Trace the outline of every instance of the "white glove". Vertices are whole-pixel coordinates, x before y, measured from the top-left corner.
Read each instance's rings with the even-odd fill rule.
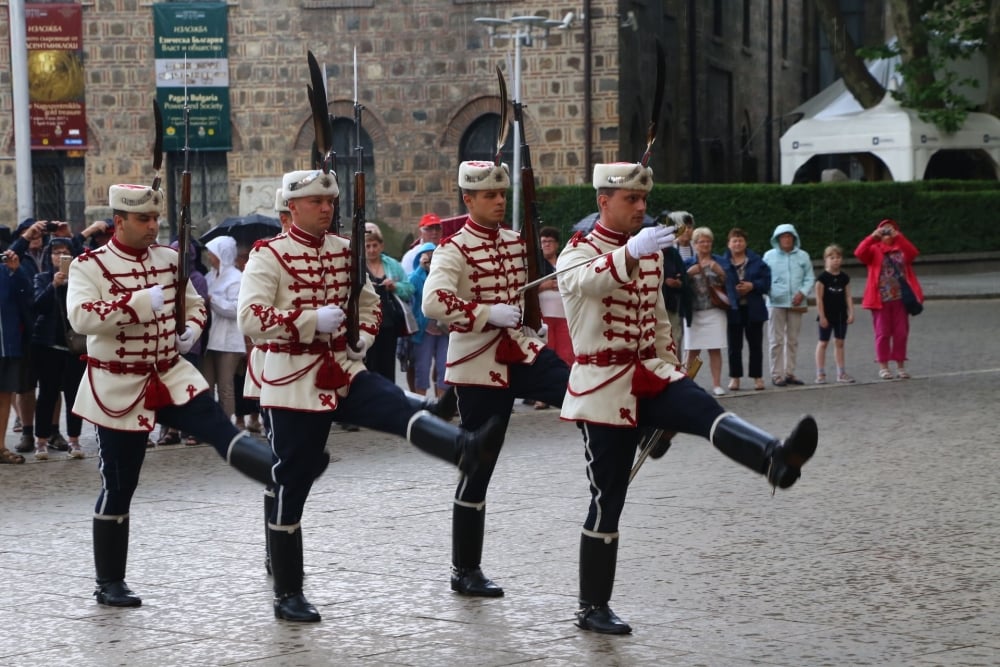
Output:
[[[151,302],[151,306],[154,312],[157,312],[163,309],[165,303],[162,286],[158,284],[148,288]]]
[[[519,324],[521,320],[521,311],[519,307],[500,303],[491,306],[488,316],[488,323],[499,328],[516,328]]]
[[[546,323],[542,322],[538,330],[536,331],[532,331],[538,338],[544,341],[548,341],[547,340],[548,327]]]
[[[655,253],[673,245],[676,237],[673,226],[668,227],[656,226],[643,229],[637,234],[630,238],[626,245],[627,251],[633,258],[637,259],[643,256]]]
[[[187,354],[193,347],[196,341],[195,332],[190,326],[185,328],[184,333],[176,336],[176,345],[177,349],[180,354]]]
[[[316,331],[322,333],[330,333],[339,329],[345,319],[345,312],[340,307],[331,305],[319,307],[316,311],[317,318]]]
[[[359,338],[359,350],[355,351],[348,343],[346,354],[348,358],[355,361],[364,359],[368,345],[366,339],[362,338]]]

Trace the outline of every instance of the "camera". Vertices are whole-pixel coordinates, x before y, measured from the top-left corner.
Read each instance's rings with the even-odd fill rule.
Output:
[[[887,227],[884,227],[880,229],[880,234],[883,236],[887,236],[891,234],[891,229]]]
[[[53,221],[48,221],[45,225],[46,232],[52,232],[57,231],[60,227],[60,223]]]

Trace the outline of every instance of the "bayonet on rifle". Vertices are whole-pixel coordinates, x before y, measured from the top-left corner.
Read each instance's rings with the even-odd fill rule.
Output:
[[[351,252],[351,281],[346,314],[346,336],[348,345],[355,351],[361,351],[360,331],[360,296],[362,288],[367,279],[365,256],[365,195],[364,153],[362,139],[362,111],[364,107],[360,104],[358,93],[358,78],[357,53],[355,47],[354,54],[354,117],[356,136],[356,168],[354,174],[352,235],[350,248]]]
[[[180,216],[178,230],[178,267],[175,303],[175,326],[178,334],[183,334],[186,328],[186,290],[190,275],[189,249],[191,234],[191,195],[190,148],[189,142],[190,130],[190,111],[187,87],[188,72],[187,67],[187,57],[185,53],[183,118],[184,126],[184,168],[181,178],[181,197]]]
[[[524,220],[520,230],[526,246],[526,261],[527,283],[536,285],[546,271],[542,271],[547,265],[541,249],[539,231],[542,224],[538,212],[534,178],[529,145],[522,139],[521,148],[521,174],[522,196],[524,203]],[[523,324],[537,332],[541,329],[542,320],[537,288],[523,290],[524,302],[522,317]],[[523,109],[520,101],[516,98],[513,103],[513,118],[518,127],[523,128]],[[505,107],[501,117],[506,118]],[[505,94],[505,84],[500,89]],[[501,74],[500,81],[504,82]]]
[[[155,174],[151,189],[155,192],[159,191],[161,182],[161,171],[163,156],[163,123],[162,114],[157,100],[154,99],[153,103],[155,135],[153,149],[153,167]]]

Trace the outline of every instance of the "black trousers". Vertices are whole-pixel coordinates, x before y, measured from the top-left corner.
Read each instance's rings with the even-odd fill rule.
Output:
[[[99,471],[103,486],[94,511],[97,515],[117,516],[128,514],[133,495],[137,487],[149,435],[148,431],[122,431],[98,425]],[[168,426],[196,436],[200,441],[210,443],[222,457],[226,456],[228,447],[238,432],[218,403],[205,391],[195,396],[186,404],[179,406],[167,406],[157,411],[156,420]]]
[[[724,411],[718,402],[688,377],[670,383],[663,392],[654,397],[639,400],[638,409],[638,428],[618,427],[578,422],[584,438],[587,477],[590,483],[591,500],[584,530],[602,533],[616,533],[627,492],[629,475],[633,465],[640,436],[648,429],[662,429],[669,432],[686,433],[708,438],[713,423]]]
[[[368,370],[381,375],[391,382],[395,383],[396,365],[396,346],[398,337],[393,333],[381,330],[373,341],[372,347],[367,350],[365,357],[365,364]]]
[[[498,416],[508,422],[516,398],[530,399],[554,406],[562,406],[568,382],[569,369],[553,350],[545,347],[532,365],[512,364],[509,370],[509,386],[505,388],[470,386],[456,386],[462,428],[473,430],[481,426],[493,416]],[[472,477],[462,475],[454,499],[469,503],[480,503],[484,501],[495,464],[480,466]]]
[[[38,371],[38,393],[35,414],[34,435],[40,438],[47,438],[52,435],[53,415],[60,393],[63,394],[66,418],[66,436],[78,437],[82,430],[82,419],[72,413],[71,409],[75,401],[77,391],[86,366],[79,356],[68,351],[45,346],[35,345],[32,356]]]
[[[741,323],[728,323],[727,331],[729,377],[734,378],[744,377],[742,356],[744,336],[746,340],[749,357],[748,376],[752,378],[763,378],[763,332],[764,322],[747,322],[747,309],[746,305],[740,305],[740,311]]]
[[[333,422],[352,424],[363,428],[405,437],[410,419],[416,411],[400,387],[378,374],[371,372],[362,372],[353,378],[348,395],[340,399],[336,411],[306,412],[282,408],[267,408],[271,426],[270,437],[276,461],[273,471],[275,483],[275,504],[269,520],[272,524],[289,526],[299,523]]]

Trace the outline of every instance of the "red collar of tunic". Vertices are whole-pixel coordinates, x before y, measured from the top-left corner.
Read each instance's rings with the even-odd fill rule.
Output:
[[[597,223],[592,230],[594,237],[603,241],[620,247],[625,245],[630,237],[628,233],[613,231]]]
[[[130,247],[120,242],[114,235],[110,240],[110,243],[116,250],[132,259],[138,260],[147,253],[148,248],[138,249]]]
[[[465,226],[472,234],[491,241],[496,241],[500,233],[500,227],[492,228],[486,227],[469,218]]]
[[[324,241],[323,237],[317,237],[299,228],[294,223],[289,227],[288,236],[298,242],[311,248],[318,248],[322,246]]]

